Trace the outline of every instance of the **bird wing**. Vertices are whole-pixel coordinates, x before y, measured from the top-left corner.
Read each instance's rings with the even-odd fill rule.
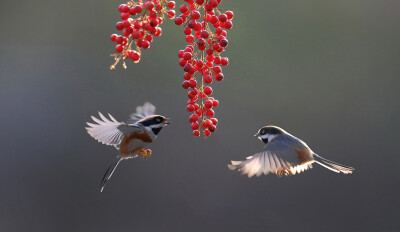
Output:
[[[91,123],[87,122],[88,127],[86,127],[87,132],[95,139],[103,144],[115,146],[118,149],[125,135],[136,131],[140,131],[141,129],[140,127],[134,124],[132,125],[127,125],[123,122],[117,121],[114,117],[109,114],[108,115],[110,119],[106,118],[103,114],[99,112],[100,119],[93,116],[91,116],[92,120],[96,123]]]
[[[139,106],[136,108],[136,112],[131,114],[130,116],[130,120],[128,121],[136,122],[142,119],[155,114],[156,108],[155,106],[148,102],[145,102],[143,106]]]
[[[242,161],[231,161],[232,164],[227,166],[232,170],[238,170],[243,174],[247,174],[249,178],[255,175],[259,176],[263,174],[266,175],[270,173],[277,173],[284,170],[290,170],[291,174],[299,173],[311,167],[311,163],[301,164],[295,148],[304,149],[304,145],[300,143],[296,143],[286,135],[282,135],[269,142],[264,148],[264,150],[252,156],[247,157],[247,159]]]

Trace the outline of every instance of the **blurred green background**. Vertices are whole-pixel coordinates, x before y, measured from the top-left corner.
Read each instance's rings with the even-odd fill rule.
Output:
[[[35,1],[1,1],[0,6],[0,126],[1,130],[0,183],[0,231],[24,231],[308,231],[398,231],[400,216],[399,158],[400,74],[400,0],[290,0],[224,1],[222,8],[235,11],[234,26],[228,35],[229,43],[226,53],[231,63],[224,69],[225,79],[220,83],[213,83],[214,95],[221,103],[215,114],[220,123],[217,132],[206,140],[192,137],[186,110],[186,91],[181,88],[183,70],[178,65],[177,51],[185,47],[183,31],[170,21],[163,23],[163,37],[155,39],[138,64],[128,63],[128,70],[109,71],[114,44],[109,39],[119,18],[116,7],[123,1],[61,1],[39,0]],[[227,169],[226,164],[231,160],[239,160],[260,150],[264,146],[252,136],[261,127],[269,124],[278,125],[307,142],[315,152],[327,158],[356,168],[354,175],[339,175],[317,165],[310,171],[288,178],[278,178],[272,175],[249,179]],[[116,154],[115,148],[99,144],[85,132],[85,122],[99,111],[112,114],[118,120],[125,120],[134,108],[148,100],[157,106],[157,112],[172,118],[172,124],[162,131],[157,141],[152,145],[153,155],[149,160],[134,159],[122,163],[103,193],[99,193],[99,184],[102,176]]]

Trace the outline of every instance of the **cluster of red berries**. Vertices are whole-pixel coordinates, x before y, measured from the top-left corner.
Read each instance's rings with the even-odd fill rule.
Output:
[[[162,34],[162,30],[159,26],[164,20],[164,14],[167,14],[168,18],[173,19],[175,16],[175,11],[172,9],[176,6],[174,1],[160,0],[148,0],[144,1],[140,0],[137,2],[133,1],[129,1],[125,4],[121,4],[118,9],[121,14],[120,16],[122,21],[117,22],[116,26],[117,30],[122,32],[122,35],[112,34],[110,39],[117,44],[115,48],[117,54],[111,55],[115,57],[115,61],[113,65],[111,65],[110,69],[114,69],[120,60],[130,59],[137,64],[141,57],[141,48],[145,49],[149,48],[154,36],[158,37]],[[126,68],[125,62],[123,62],[123,67]]]
[[[213,92],[212,88],[209,85],[214,81],[222,81],[224,77],[221,66],[226,66],[229,62],[228,58],[219,56],[228,45],[227,34],[226,30],[231,29],[233,25],[231,21],[234,15],[232,11],[221,12],[218,8],[221,0],[185,0],[186,4],[182,4],[179,8],[181,15],[177,16],[175,20],[175,25],[183,25],[183,30],[188,44],[184,50],[180,50],[178,54],[179,59],[179,64],[185,72],[183,76],[184,80],[182,87],[189,90],[188,95],[187,111],[192,113],[189,119],[195,137],[199,137],[201,128],[205,137],[209,136],[213,132],[215,132],[218,121],[214,116],[214,109],[218,106],[219,102],[210,96]]]

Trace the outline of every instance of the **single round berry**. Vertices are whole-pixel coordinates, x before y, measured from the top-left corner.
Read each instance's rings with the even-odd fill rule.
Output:
[[[216,81],[222,81],[224,77],[225,76],[221,73],[217,73],[219,74],[216,74],[214,78],[215,78]]]
[[[193,122],[191,125],[191,127],[194,131],[195,130],[199,129],[199,124],[197,122]]]
[[[189,118],[189,120],[191,123],[196,122],[199,118],[200,117],[196,114],[192,114]]]
[[[212,131],[212,133],[216,131],[216,126],[213,125],[208,128],[210,131],[211,133]]]
[[[192,11],[191,16],[192,19],[196,20],[200,19],[201,15],[199,11]]]
[[[226,21],[224,24],[224,28],[228,30],[232,28],[233,27],[233,23],[230,21]]]
[[[226,11],[225,13],[228,19],[230,20],[234,17],[234,13],[231,11]]]
[[[189,112],[193,112],[195,109],[194,105],[188,105],[187,108],[188,113]]]
[[[133,60],[134,62],[138,62],[139,61],[141,56],[139,52],[135,51],[131,51],[130,53],[129,51],[129,58]]]
[[[216,66],[213,68],[213,72],[217,74],[222,72],[222,70],[220,66]]]
[[[117,34],[112,34],[111,37],[111,41],[116,42],[116,40],[118,36]]]
[[[205,30],[204,29],[201,33],[201,37],[205,39],[207,39],[209,36],[209,32]]]
[[[211,133],[209,129],[206,129],[204,130],[204,134],[207,138]]]
[[[123,50],[123,45],[119,44],[115,47],[115,49],[117,53],[121,53]]]
[[[200,136],[200,134],[199,130],[194,130],[193,132],[193,136],[198,137]]]
[[[189,52],[185,52],[183,55],[183,59],[187,60],[191,60],[192,58],[192,54]]]
[[[207,109],[209,109],[213,107],[213,102],[210,100],[206,100],[204,103],[204,107]]]
[[[123,22],[117,22],[116,27],[116,29],[120,31],[124,29],[124,25]]]
[[[174,21],[177,26],[178,24],[178,26],[183,24],[184,20],[180,17],[175,18],[175,21]]]
[[[188,81],[184,81],[182,84],[182,86],[184,89],[188,89],[190,86]]]
[[[180,8],[180,12],[184,14],[185,13],[189,11],[189,9],[187,5],[181,5]]]
[[[219,103],[219,101],[217,100],[213,100],[213,107],[218,107]]]
[[[175,1],[170,1],[167,3],[167,7],[170,8],[174,8],[175,6]],[[226,13],[227,13],[227,12],[226,11]]]
[[[210,75],[206,75],[205,77],[204,75],[204,82],[207,84],[211,84],[213,80],[211,76]]]
[[[204,88],[203,92],[207,95],[211,95],[213,91],[211,87],[208,86]]]
[[[207,110],[206,115],[206,116],[210,118],[214,116],[214,112],[211,108],[210,110]]]
[[[193,80],[189,80],[190,87],[195,88],[197,85],[197,81],[192,79]]]
[[[211,118],[210,120],[212,121],[213,125],[217,125],[218,124],[218,120],[215,118]]]

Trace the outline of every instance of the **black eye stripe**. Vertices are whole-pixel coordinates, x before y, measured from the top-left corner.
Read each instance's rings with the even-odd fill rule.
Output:
[[[146,126],[155,125],[161,123],[164,119],[164,118],[160,116],[156,116],[158,117],[151,118],[141,122],[142,125]]]

